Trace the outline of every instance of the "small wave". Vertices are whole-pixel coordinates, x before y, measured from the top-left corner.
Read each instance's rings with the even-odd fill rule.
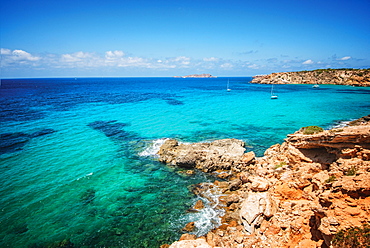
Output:
[[[83,178],[86,178],[93,175],[93,172],[89,173],[84,176],[80,177],[76,179],[78,181]]]
[[[180,222],[185,223],[194,222],[195,226],[195,230],[190,234],[194,234],[199,237],[205,235],[211,230],[221,225],[221,217],[226,213],[221,202],[220,204],[219,198],[222,194],[219,188],[213,187],[214,188],[209,188],[201,193],[195,200],[202,200],[204,204],[204,208],[196,212],[189,213],[181,218]]]
[[[341,121],[337,122],[334,124],[328,127],[328,130],[332,129],[341,128],[348,126],[349,123],[354,120],[353,118],[353,120],[345,121]]]
[[[153,140],[151,144],[141,152],[140,151],[139,156],[148,157],[156,157],[158,156],[157,153],[158,152],[160,148],[168,138],[163,138],[161,139]]]

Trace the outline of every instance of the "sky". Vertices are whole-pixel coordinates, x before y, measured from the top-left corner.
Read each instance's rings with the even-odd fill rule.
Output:
[[[234,0],[47,0],[1,0],[0,16],[1,78],[66,77],[163,77],[205,73],[209,73],[215,76],[251,76],[276,72],[308,70],[327,68],[370,68],[370,0]]]

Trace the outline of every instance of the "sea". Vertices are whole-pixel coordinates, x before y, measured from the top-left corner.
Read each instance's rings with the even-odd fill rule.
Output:
[[[195,222],[194,235],[203,235],[220,223],[221,212],[210,198],[216,198],[218,193],[213,192],[205,199],[192,193],[195,184],[215,181],[212,176],[198,171],[193,175],[186,174],[182,169],[160,163],[156,155],[160,145],[168,138],[176,139],[182,142],[208,142],[219,139],[232,138],[243,140],[246,145],[246,152],[253,151],[260,157],[269,146],[284,142],[285,136],[307,126],[316,125],[327,129],[370,114],[370,88],[333,85],[320,85],[319,89],[308,85],[274,85],[274,93],[279,99],[270,99],[271,85],[250,84],[250,77],[208,78],[169,78],[53,78],[31,79],[1,79],[0,95],[0,247],[96,247],[158,247],[163,244],[174,242],[183,234],[182,228],[189,222]],[[205,208],[197,212],[187,211],[200,199],[205,202]],[[226,91],[228,80],[231,91]]]

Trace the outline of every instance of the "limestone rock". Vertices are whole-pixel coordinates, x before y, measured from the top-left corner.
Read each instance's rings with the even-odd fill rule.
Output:
[[[197,210],[200,210],[204,208],[204,204],[202,200],[198,200],[195,204],[193,208]]]
[[[185,232],[190,232],[194,231],[195,227],[195,222],[190,222],[186,224],[186,226],[181,230]]]
[[[240,211],[240,218],[244,226],[245,230],[251,234],[254,233],[255,225],[260,225],[264,217],[271,217],[277,210],[276,204],[268,192],[263,192],[261,193],[249,193],[246,199],[242,203]]]
[[[250,189],[253,191],[264,192],[262,191],[267,191],[269,187],[269,181],[266,179],[262,177],[256,176],[252,176],[247,179],[251,182],[251,183]]]
[[[198,239],[194,240],[187,240],[177,241],[172,244],[171,244],[169,248],[213,248],[203,239]]]
[[[193,161],[191,166],[207,171],[217,170],[217,173],[227,173],[226,181],[216,181],[212,183],[203,183],[195,186],[192,191],[225,210],[225,215],[221,219],[222,225],[212,230],[201,240],[181,240],[178,247],[196,247],[201,244],[210,247],[330,247],[332,238],[338,231],[360,226],[370,222],[370,116],[362,118],[350,126],[326,131],[311,135],[304,135],[298,132],[288,136],[284,143],[275,145],[267,149],[263,157],[257,158],[250,154],[239,153],[235,156],[229,156],[224,153],[230,148],[230,144],[226,145],[223,141],[205,145],[191,145],[198,151],[177,149],[183,145],[171,140],[162,152],[163,160],[175,164],[179,161]],[[173,154],[190,154],[194,153],[193,158],[177,159]],[[221,195],[217,200],[209,196],[209,191]],[[228,167],[228,171],[222,171]]]
[[[195,168],[207,172],[219,170],[228,170],[235,164],[239,164],[239,163],[243,157],[245,149],[244,146],[244,142],[234,139],[226,139],[222,140],[218,140],[208,143],[180,144],[175,140],[167,140],[161,147],[158,153],[159,157],[159,161],[170,164],[186,168]]]

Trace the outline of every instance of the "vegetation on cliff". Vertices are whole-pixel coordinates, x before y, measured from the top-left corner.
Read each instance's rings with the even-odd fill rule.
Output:
[[[361,227],[355,227],[345,230],[340,230],[334,237],[332,241],[333,248],[345,248],[370,247],[370,226],[369,224],[365,224]]]

